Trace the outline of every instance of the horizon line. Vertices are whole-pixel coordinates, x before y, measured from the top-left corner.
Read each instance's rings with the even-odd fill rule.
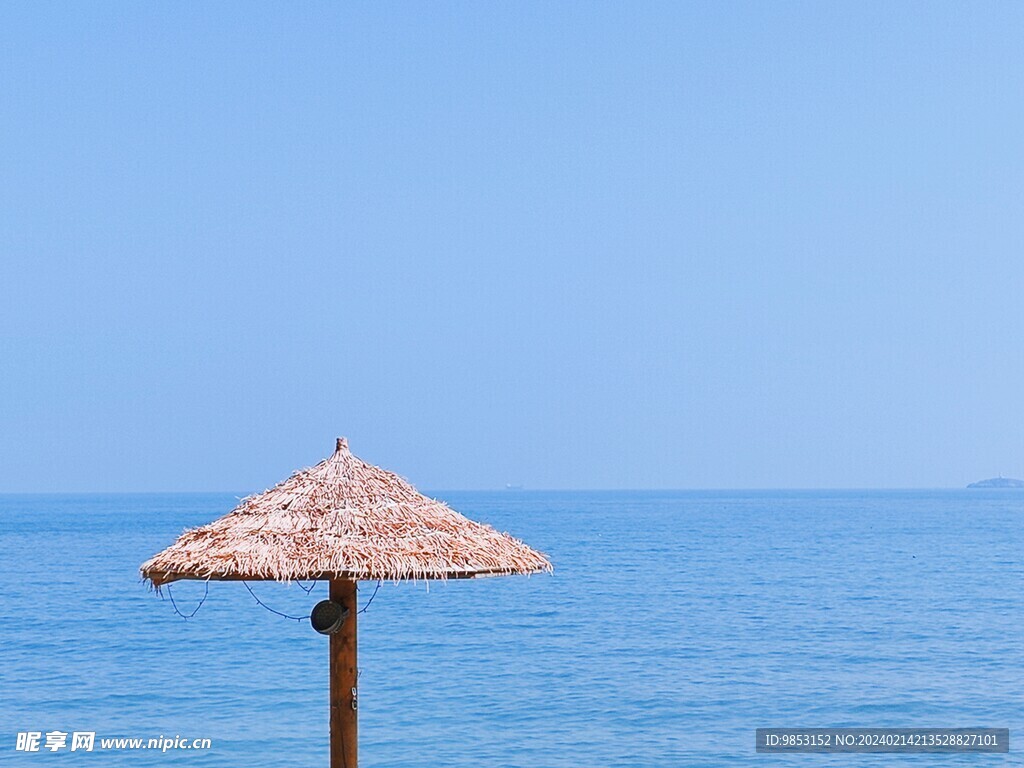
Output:
[[[511,496],[522,493],[677,493],[700,492],[811,492],[929,491],[972,490],[1023,490],[1019,488],[1007,487],[970,488],[966,485],[954,486],[816,486],[734,487],[694,487],[602,488],[598,487],[584,488],[507,488],[501,487],[424,489],[424,494],[458,493],[499,493]],[[0,491],[0,496],[65,496],[166,495],[232,495],[241,498],[261,493],[267,489],[243,493],[237,491],[215,490],[186,491],[182,490],[116,490]]]

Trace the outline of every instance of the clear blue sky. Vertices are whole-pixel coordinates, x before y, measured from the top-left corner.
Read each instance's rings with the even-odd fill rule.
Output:
[[[499,487],[510,481],[536,488],[955,486],[993,474],[1024,475],[1024,5],[1017,3],[205,3],[46,3],[35,0],[0,8],[0,490],[258,490],[331,452],[336,434],[347,434],[355,452],[429,489]]]

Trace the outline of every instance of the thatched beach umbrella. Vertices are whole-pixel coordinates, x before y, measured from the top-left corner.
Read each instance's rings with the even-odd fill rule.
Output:
[[[246,498],[230,513],[207,525],[184,532],[175,543],[140,566],[143,577],[157,587],[181,579],[216,580],[328,580],[330,601],[318,604],[310,618],[319,632],[330,633],[330,704],[331,768],[357,768],[357,581],[364,580],[444,579],[536,573],[553,569],[547,557],[511,536],[466,518],[440,502],[423,496],[399,476],[364,462],[350,453],[345,438],[338,438],[335,454],[313,467],[298,472],[267,491]]]

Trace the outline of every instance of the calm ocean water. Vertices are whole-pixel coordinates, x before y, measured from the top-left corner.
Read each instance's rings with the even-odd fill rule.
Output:
[[[360,620],[360,752],[363,766],[565,767],[885,765],[1020,765],[1024,734],[1024,494],[1007,491],[926,491],[914,492],[437,493],[463,513],[509,531],[552,556],[555,576],[383,586]],[[213,583],[205,606],[187,623],[138,581],[137,565],[189,527],[228,512],[236,499],[228,495],[0,496],[0,763],[22,765],[319,767],[327,764],[327,643],[305,623],[285,620],[257,606],[241,584]],[[1009,755],[771,756],[754,754],[754,728],[786,726],[1009,726],[1015,746]],[[17,731],[96,731],[98,736],[211,738],[209,752],[18,753],[14,749]],[[270,607],[300,615],[327,591],[260,583],[253,588]],[[185,583],[172,590],[180,608],[190,612],[204,592],[201,584]],[[365,602],[375,585],[363,584]]]

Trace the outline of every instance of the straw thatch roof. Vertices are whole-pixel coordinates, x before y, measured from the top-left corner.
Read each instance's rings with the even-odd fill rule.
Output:
[[[273,580],[354,579],[359,580],[438,579],[533,573],[553,570],[549,560],[517,539],[461,515],[443,503],[423,496],[399,476],[364,462],[350,453],[345,438],[338,438],[335,454],[313,467],[298,472],[271,489],[244,499],[233,511],[209,524],[184,532],[174,544],[141,565],[142,576],[156,586],[180,579],[247,580]]]

